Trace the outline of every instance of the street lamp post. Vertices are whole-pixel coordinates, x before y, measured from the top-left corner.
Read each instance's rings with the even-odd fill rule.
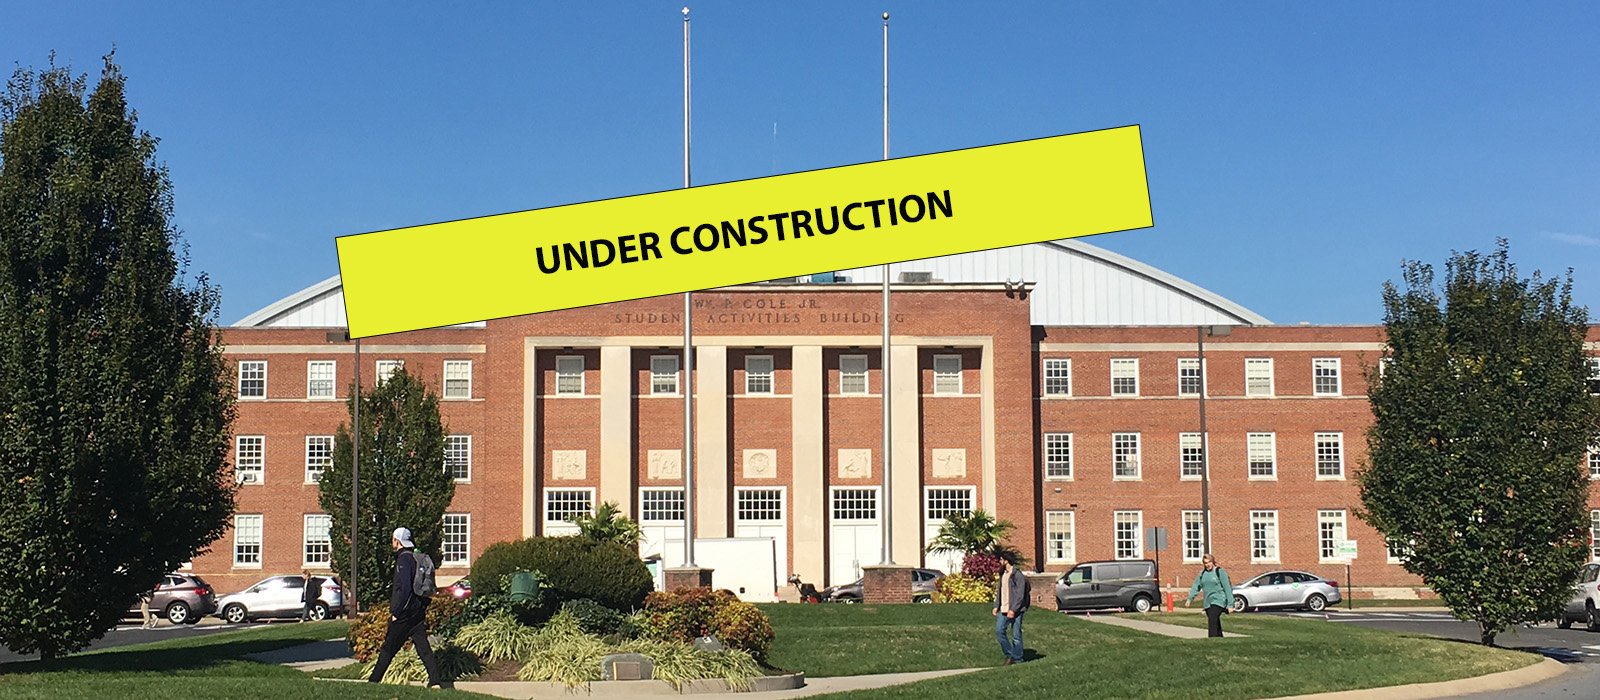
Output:
[[[1204,361],[1204,340],[1207,335],[1216,336],[1226,336],[1231,334],[1231,327],[1223,325],[1197,326],[1197,359],[1199,379],[1200,461],[1201,465],[1202,526],[1204,534],[1203,546],[1206,553],[1212,553],[1212,533],[1209,504],[1209,476],[1208,437],[1206,421],[1206,398],[1207,394],[1206,377],[1207,373]]]

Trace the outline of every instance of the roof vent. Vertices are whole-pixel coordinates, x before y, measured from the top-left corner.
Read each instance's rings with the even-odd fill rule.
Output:
[[[899,273],[898,282],[908,284],[927,284],[933,281],[931,272],[923,271],[903,271]]]

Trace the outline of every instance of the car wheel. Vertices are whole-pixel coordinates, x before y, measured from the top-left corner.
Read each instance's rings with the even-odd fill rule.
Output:
[[[1562,630],[1570,629],[1572,625],[1572,621],[1564,611],[1558,618],[1556,622],[1559,629],[1564,629]]]
[[[313,621],[318,621],[327,620],[329,613],[329,608],[325,603],[317,602],[313,606],[310,612],[309,619]]]
[[[201,616],[199,615],[191,614],[184,624],[192,626],[198,624],[201,620]]]
[[[226,607],[223,612],[223,617],[225,621],[231,624],[240,624],[247,621],[247,613],[243,606],[237,604],[233,604]]]
[[[1586,629],[1591,632],[1600,631],[1600,615],[1597,615],[1597,611],[1592,602],[1586,603]]]
[[[838,602],[845,604],[854,604],[859,602],[859,600],[852,596],[845,596],[837,598]]]
[[[931,595],[921,596],[915,597],[913,602],[919,604],[929,604],[933,603]]]
[[[165,615],[170,622],[175,625],[180,624],[185,624],[193,615],[188,605],[182,601],[175,601],[166,608]]]
[[[1241,613],[1245,611],[1247,607],[1247,601],[1242,595],[1235,595],[1233,600],[1232,609],[1234,612]]]
[[[1151,599],[1147,596],[1143,595],[1136,595],[1132,602],[1132,607],[1134,611],[1142,614],[1147,613],[1151,610],[1153,604]]]
[[[1306,600],[1306,607],[1313,612],[1321,612],[1326,608],[1327,602],[1325,597],[1320,594],[1313,594]]]

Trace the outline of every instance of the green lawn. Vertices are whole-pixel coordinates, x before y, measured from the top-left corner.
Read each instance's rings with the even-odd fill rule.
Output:
[[[844,694],[852,700],[941,697],[1026,699],[1072,697],[1076,700],[1119,698],[1239,700],[1462,678],[1522,667],[1539,661],[1536,655],[1432,638],[1301,619],[1242,615],[1225,617],[1225,629],[1251,635],[1247,638],[1183,640],[1105,625],[1044,610],[1034,610],[1024,624],[1029,663],[903,686]],[[1001,661],[988,604],[899,606],[764,605],[778,633],[770,660],[778,667],[805,670],[810,677],[971,667],[997,667]],[[1149,618],[1189,626],[1204,626],[1203,616],[1176,614]]]
[[[165,700],[171,698],[255,698],[293,700],[314,697],[332,697],[381,700],[392,698],[483,697],[464,693],[457,695],[417,688],[317,681],[291,668],[243,660],[243,655],[334,638],[345,634],[346,622],[324,622],[307,624],[277,624],[74,655],[47,663],[32,661],[0,664],[0,697],[51,700]]]

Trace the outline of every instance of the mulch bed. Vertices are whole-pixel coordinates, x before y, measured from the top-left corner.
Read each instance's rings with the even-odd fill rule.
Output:
[[[479,675],[471,680],[476,681],[518,681],[517,674],[523,664],[513,660],[503,660],[489,666]]]

